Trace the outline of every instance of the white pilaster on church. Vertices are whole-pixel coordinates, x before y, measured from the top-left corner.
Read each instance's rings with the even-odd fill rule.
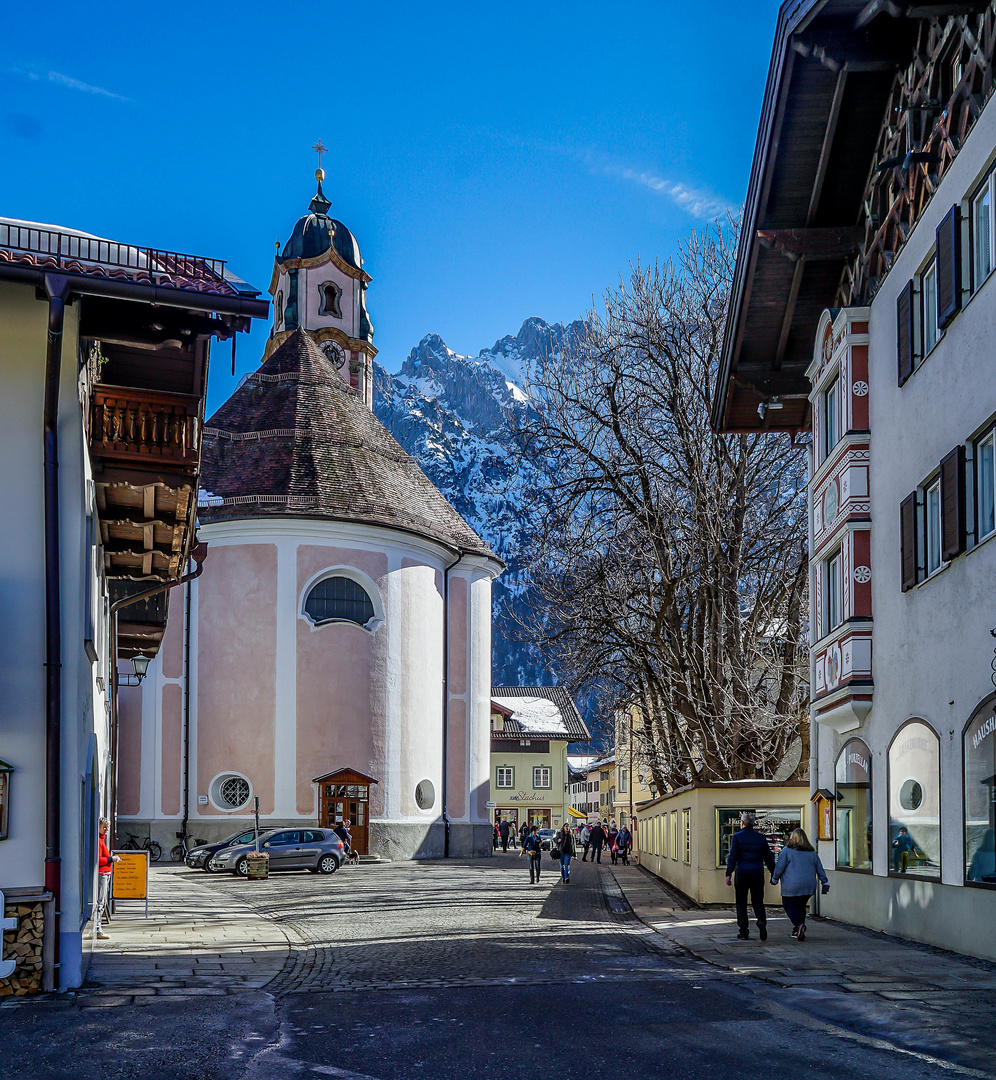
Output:
[[[297,555],[298,543],[292,538],[281,538],[276,541],[277,555],[274,747],[274,816],[291,820],[300,812],[313,813],[314,807],[297,807],[297,622],[298,618]]]
[[[387,553],[388,570],[384,601],[386,610],[385,630],[389,638],[386,662],[385,699],[384,757],[386,770],[384,818],[398,821],[401,817],[401,797],[402,755],[401,734],[403,721],[404,679],[403,663],[404,659],[404,597],[398,586],[403,559],[401,552],[395,549]]]

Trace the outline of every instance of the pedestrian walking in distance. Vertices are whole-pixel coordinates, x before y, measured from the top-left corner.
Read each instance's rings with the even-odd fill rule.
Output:
[[[790,835],[789,841],[779,854],[771,879],[773,885],[781,883],[783,907],[793,926],[792,934],[800,942],[806,939],[806,911],[810,898],[815,894],[818,882],[822,884],[823,895],[829,892],[829,882],[821,861],[803,829],[797,827]]]
[[[629,865],[629,856],[632,846],[632,836],[628,828],[624,825],[620,829],[616,837],[616,841],[618,856],[622,861],[624,865]]]
[[[99,821],[98,856],[98,894],[94,919],[96,938],[101,939],[107,939],[108,935],[103,932],[103,919],[110,897],[113,868],[114,864],[120,861],[120,856],[111,854],[106,843],[106,839],[109,828],[109,819],[103,818]]]
[[[524,840],[520,857],[525,854],[529,860],[530,883],[538,883],[540,878],[542,851],[542,842],[538,835],[538,827],[533,825]]]
[[[602,850],[606,842],[607,832],[600,822],[590,829],[590,840],[592,847],[592,859],[600,864]]]
[[[581,829],[580,834],[580,838],[583,848],[582,861],[587,861],[591,841],[590,840],[590,828],[585,824]]]
[[[507,854],[509,839],[510,829],[508,821],[503,819],[499,825],[499,833],[501,844],[502,852]]]
[[[560,851],[560,858],[562,881],[566,885],[570,880],[570,860],[576,854],[575,840],[569,824],[565,823],[555,839],[554,844]]]
[[[744,940],[749,939],[748,894],[755,914],[760,940],[767,940],[766,915],[764,903],[765,867],[773,873],[775,860],[766,838],[755,829],[755,815],[749,811],[741,815],[741,829],[733,835],[726,867],[726,885],[735,884],[738,938]]]

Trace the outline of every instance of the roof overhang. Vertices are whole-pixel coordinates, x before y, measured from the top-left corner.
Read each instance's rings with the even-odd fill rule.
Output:
[[[864,239],[863,198],[895,73],[911,60],[919,19],[965,13],[988,5],[977,3],[910,4],[876,0],[787,0],[780,10],[748,190],[712,416],[714,429],[732,432],[793,431],[809,428],[809,382],[805,373],[812,358],[817,323],[824,308],[832,306],[847,259],[859,251]]]

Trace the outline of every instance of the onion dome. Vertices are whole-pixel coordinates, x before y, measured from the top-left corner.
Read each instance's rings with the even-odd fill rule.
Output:
[[[318,182],[317,191],[309,206],[309,213],[298,220],[289,239],[277,259],[278,264],[290,259],[310,259],[325,254],[333,248],[347,264],[357,269],[361,269],[362,261],[358,245],[353,235],[345,225],[327,214],[332,204],[324,195],[322,187],[325,172],[319,169],[316,174]]]

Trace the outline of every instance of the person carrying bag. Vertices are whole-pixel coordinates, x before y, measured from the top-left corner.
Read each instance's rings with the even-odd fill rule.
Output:
[[[557,858],[560,862],[562,883],[567,884],[570,880],[570,862],[572,857],[576,852],[574,837],[569,824],[564,824],[554,841],[552,850],[557,852]]]
[[[822,883],[822,894],[828,894],[830,887],[828,879],[820,859],[802,828],[792,830],[788,843],[779,854],[771,879],[773,886],[781,881],[782,900],[785,911],[793,925],[792,935],[800,942],[806,939],[806,911],[810,898],[815,894],[818,882]]]
[[[527,855],[529,860],[530,883],[538,883],[540,878],[542,843],[538,835],[538,826],[533,826],[524,840],[520,856]]]

